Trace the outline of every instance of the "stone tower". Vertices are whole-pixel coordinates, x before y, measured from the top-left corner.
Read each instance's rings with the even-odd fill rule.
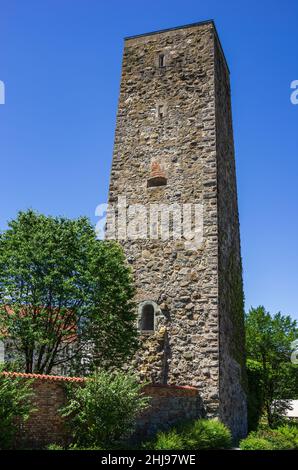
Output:
[[[141,331],[142,347],[135,358],[134,366],[142,378],[157,383],[192,385],[199,389],[207,416],[218,416],[232,429],[234,436],[243,436],[246,432],[246,412],[242,275],[229,75],[229,71],[213,20],[126,38],[123,59],[121,84],[110,186],[109,203],[113,210],[108,212],[107,237],[119,239],[132,266],[135,278],[138,309],[138,325]],[[199,207],[199,226],[192,221],[191,227],[201,235],[199,245],[178,236],[156,236],[156,228],[169,207],[170,230],[174,225],[174,208]],[[116,219],[120,213],[128,217],[128,223],[138,212],[138,236]],[[160,206],[160,219],[153,222],[139,205],[147,208]],[[185,213],[181,211],[182,222]]]

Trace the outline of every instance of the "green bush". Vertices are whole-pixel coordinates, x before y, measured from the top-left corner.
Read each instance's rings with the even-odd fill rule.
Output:
[[[272,429],[263,427],[259,428],[259,430],[255,432],[251,432],[248,437],[240,442],[240,448],[243,450],[255,450],[259,449],[280,450],[289,450],[298,448],[298,427],[289,425],[285,425],[276,429]]]
[[[266,439],[272,446],[274,450],[288,450],[293,449],[293,442],[287,438],[287,437],[280,433],[276,430],[268,430],[258,434],[260,437]]]
[[[189,423],[185,423],[167,432],[160,432],[153,441],[149,442],[143,444],[143,448],[157,450],[194,450],[213,449],[230,448],[232,444],[232,439],[231,434],[227,427],[217,420],[200,419]]]
[[[231,447],[232,443],[232,438],[230,430],[222,423],[215,419],[208,420],[206,419],[199,419],[187,425],[182,428],[184,443],[184,448],[187,449],[201,450],[206,449],[218,449]]]
[[[173,429],[167,432],[159,432],[153,442],[149,442],[145,443],[142,447],[147,450],[185,450],[184,444],[184,440],[182,435],[178,433],[176,429]]]
[[[8,377],[2,374],[3,367],[0,367],[0,448],[5,449],[10,448],[13,444],[13,440],[21,425],[28,419],[30,414],[33,410],[31,399],[33,393],[32,388],[32,381],[25,381],[20,377]]]
[[[97,373],[86,381],[85,386],[81,387],[73,384],[67,387],[67,393],[68,401],[65,407],[61,411],[63,416],[68,418],[68,423],[73,439],[73,444],[82,447],[105,447],[112,445],[120,439],[128,437],[134,426],[137,415],[148,406],[148,398],[143,396],[141,392],[141,386],[133,376],[120,372],[116,373],[106,372],[102,371]]]
[[[298,425],[292,424],[288,425],[284,425],[278,428],[277,427],[277,432],[284,436],[288,441],[292,442],[293,447],[294,449],[298,449]]]
[[[63,447],[60,445],[53,443],[54,444],[49,444],[46,448],[46,450],[63,450]]]
[[[240,443],[240,449],[243,450],[273,450],[273,446],[272,445],[267,439],[259,437],[250,436],[245,439],[243,439]]]

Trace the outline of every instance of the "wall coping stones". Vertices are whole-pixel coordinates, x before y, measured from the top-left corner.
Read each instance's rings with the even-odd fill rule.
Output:
[[[6,373],[5,371],[0,374],[5,376],[14,378],[15,377],[20,377],[28,379],[37,379],[45,381],[52,381],[71,382],[85,382],[86,378],[76,377],[57,376],[51,375],[35,374],[29,373],[7,372]]]
[[[143,392],[149,395],[158,396],[164,395],[165,396],[195,396],[198,392],[198,388],[191,386],[171,385],[155,384],[146,384],[143,388]],[[29,373],[9,372],[5,371],[0,374],[2,375],[14,378],[14,377],[18,378],[19,377],[27,379],[36,379],[44,381],[67,382],[77,382],[83,383],[88,379],[83,377],[73,377],[61,376],[38,374]]]

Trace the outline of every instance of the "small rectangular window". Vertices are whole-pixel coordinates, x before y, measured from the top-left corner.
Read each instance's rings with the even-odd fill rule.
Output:
[[[161,119],[163,119],[164,115],[164,105],[158,105],[158,117]]]
[[[165,66],[165,58],[164,54],[160,54],[159,57],[159,67],[161,68]]]

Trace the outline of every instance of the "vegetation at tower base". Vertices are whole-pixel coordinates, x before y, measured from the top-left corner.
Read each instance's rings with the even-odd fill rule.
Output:
[[[298,336],[297,322],[289,316],[284,316],[279,313],[271,316],[264,307],[260,306],[250,310],[246,317],[246,344],[248,361],[249,389],[249,428],[255,430],[263,412],[271,429],[284,419],[284,413],[289,407],[289,400],[298,399],[298,366],[291,363],[290,359],[291,353],[291,344]]]
[[[190,450],[205,450],[231,448],[232,444],[232,438],[230,430],[226,426],[216,419],[199,419],[192,422],[183,424],[166,432],[160,432],[153,441],[142,444],[144,449],[163,450],[181,450],[185,449]]]
[[[233,329],[233,340],[231,350],[231,356],[239,363],[241,370],[241,384],[244,390],[247,392],[248,384],[247,385],[246,363],[245,344],[244,340],[245,336],[244,313],[244,295],[243,288],[242,265],[241,263],[236,263],[235,254],[232,253],[229,258],[228,267],[228,276],[230,284],[231,300],[231,317]]]
[[[142,386],[134,376],[120,372],[113,373],[104,371],[99,371],[88,379],[84,387],[77,387],[72,384],[67,387],[68,395],[68,402],[62,411],[62,416],[68,418],[68,424],[72,433],[73,443],[78,446],[105,446],[113,444],[123,438],[127,438],[134,428],[135,421],[138,414],[148,406],[149,399],[143,395],[141,391]]]
[[[260,419],[262,415],[263,409],[263,403],[264,401],[262,383],[262,374],[263,370],[260,362],[251,359],[247,359],[246,370],[247,370],[248,388],[248,431],[255,431],[258,427]]]
[[[263,426],[262,425],[258,431],[251,432],[248,437],[240,442],[240,446],[241,450],[291,450],[298,449],[298,425],[294,423],[290,423],[277,427],[279,428],[273,429]]]
[[[83,362],[85,367],[89,368],[99,363],[103,367],[122,364],[137,348],[137,333],[135,328],[134,290],[131,273],[120,246],[112,241],[101,241],[96,239],[95,232],[88,219],[83,217],[73,220],[60,217],[47,217],[30,210],[18,214],[17,218],[9,223],[9,229],[0,234],[0,338],[6,343],[12,344],[13,358],[20,360],[26,372],[48,374],[64,366],[77,368]]]
[[[28,419],[30,414],[33,410],[31,399],[32,395],[32,381],[23,382],[22,378],[18,378],[12,381],[10,378],[1,374],[3,370],[3,365],[0,366],[0,449],[4,449],[11,448],[13,444],[14,438],[22,424]]]

